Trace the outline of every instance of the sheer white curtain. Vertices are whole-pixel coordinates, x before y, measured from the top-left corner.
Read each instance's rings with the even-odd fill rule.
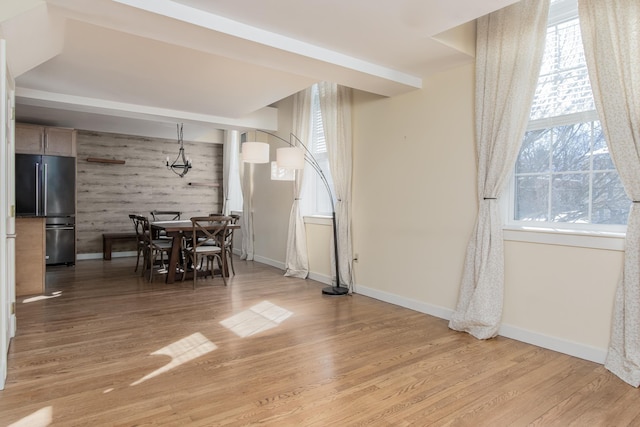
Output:
[[[231,211],[229,204],[230,196],[230,190],[232,178],[231,175],[232,169],[232,162],[237,160],[237,155],[239,143],[239,132],[236,130],[228,130],[224,132],[225,138],[223,146],[223,204],[222,213],[225,215],[229,215]]]
[[[303,185],[304,169],[296,170],[296,178],[294,184],[294,201],[292,205],[289,222],[288,237],[286,252],[286,267],[285,276],[304,278],[308,277],[309,269],[309,263],[308,258],[305,226],[303,217],[300,210],[300,201]],[[294,134],[299,138],[308,146],[310,134],[311,88],[295,93],[294,98],[293,122]]]
[[[475,227],[468,245],[457,305],[449,325],[454,330],[465,331],[480,339],[490,338],[497,335],[502,314],[504,286],[504,258],[501,214],[498,200],[513,169],[525,131],[536,86],[544,48],[549,0],[525,0],[480,18],[477,25],[476,68],[476,89],[475,98],[479,209]]]
[[[579,14],[586,58],[596,105],[611,155],[628,197],[634,202],[628,218],[625,246],[623,274],[616,290],[611,336],[605,367],[635,388],[640,385],[640,0],[579,0]]]
[[[330,168],[334,186],[336,201],[335,209],[337,226],[339,272],[341,283],[349,287],[351,292],[353,282],[352,269],[351,210],[352,150],[351,111],[351,89],[333,83],[323,82],[319,84],[320,104]],[[335,262],[332,251],[333,272],[335,270]]]
[[[243,196],[243,212],[240,221],[242,234],[241,259],[250,260],[254,260],[254,240],[253,217],[253,193],[254,189],[253,182],[253,164],[240,161],[239,168],[241,184],[241,188]]]

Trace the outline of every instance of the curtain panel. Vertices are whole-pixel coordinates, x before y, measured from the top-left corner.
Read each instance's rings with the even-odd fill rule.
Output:
[[[229,215],[231,211],[229,205],[231,174],[231,162],[234,157],[233,153],[238,151],[239,132],[235,130],[228,130],[224,132],[225,138],[223,149],[223,206],[222,213],[225,215]]]
[[[604,131],[610,153],[628,197],[634,202],[629,215],[627,226],[623,271],[616,290],[610,343],[605,364],[606,368],[634,387],[640,386],[640,2],[636,0],[579,0],[579,15],[585,53],[597,111]]]
[[[497,335],[502,315],[504,287],[504,256],[501,215],[498,200],[512,172],[526,128],[538,78],[544,47],[549,6],[549,0],[525,0],[480,18],[477,25],[475,109],[476,113],[477,179],[479,207],[475,226],[467,248],[462,278],[457,305],[449,324],[450,329],[467,332],[479,339],[487,339]]]
[[[246,260],[254,260],[254,240],[253,217],[253,193],[254,189],[253,182],[253,164],[247,163],[240,161],[239,166],[241,185],[241,189],[243,196],[243,212],[240,220],[241,224],[242,236],[241,254],[240,258]]]
[[[285,264],[286,267],[285,276],[302,278],[307,278],[309,271],[309,265],[307,249],[306,232],[304,221],[300,208],[301,195],[303,187],[304,169],[296,170],[296,178],[293,186],[294,198],[291,210],[288,229],[288,235]],[[307,89],[294,94],[293,119],[294,134],[303,141],[310,141],[311,107],[311,88]],[[298,141],[294,141],[296,145],[299,145]]]
[[[352,268],[353,262],[351,232],[351,192],[352,170],[352,147],[351,106],[352,90],[334,83],[320,82],[319,89],[321,111],[331,174],[333,181],[336,200],[335,209],[338,246],[338,258],[340,281],[352,291],[353,279]],[[335,258],[332,250],[332,271],[335,271]]]

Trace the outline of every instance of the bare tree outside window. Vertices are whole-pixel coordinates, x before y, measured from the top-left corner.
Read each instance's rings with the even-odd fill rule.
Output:
[[[602,129],[596,112],[585,60],[575,0],[557,0],[552,2],[544,57],[537,89],[531,111],[529,124],[515,168],[513,220],[535,224],[550,223],[573,224],[625,225],[630,207],[630,202],[625,193],[609,153]]]

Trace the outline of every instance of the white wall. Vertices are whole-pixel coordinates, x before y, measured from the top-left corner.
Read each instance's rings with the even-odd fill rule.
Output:
[[[424,89],[393,98],[380,98],[361,93],[356,93],[354,112],[354,158],[353,219],[354,253],[358,253],[360,261],[354,266],[357,288],[361,293],[367,288],[440,307],[453,308],[456,302],[465,248],[474,222],[477,205],[475,179],[476,169],[473,133],[473,66],[463,66],[426,80]]]
[[[466,65],[429,78],[424,89],[391,99],[383,99],[360,93],[356,97],[354,120],[355,145],[354,154],[354,251],[360,259],[355,268],[358,292],[447,318],[455,307],[466,246],[477,213],[476,168],[473,123],[473,94],[474,66]],[[613,299],[622,264],[622,251],[617,251],[509,241],[505,243],[505,292],[502,334],[592,360],[602,361],[608,344]]]
[[[383,98],[361,92],[354,93],[353,119],[354,139],[353,219],[354,254],[360,259],[354,265],[356,292],[448,319],[456,305],[466,247],[474,225],[477,208],[474,127],[474,65],[465,65],[425,79],[425,88],[392,98]],[[502,334],[514,338],[602,363],[608,345],[612,303],[622,264],[622,251],[506,241],[505,246],[505,293]],[[256,259],[266,258],[283,264],[286,238],[286,220],[292,197],[289,189],[270,181],[265,174],[256,181]],[[321,279],[329,275],[328,263],[330,226],[307,224],[311,277]],[[290,113],[290,103],[285,103],[280,115],[281,119]]]
[[[289,217],[292,203],[294,199],[292,182],[282,181],[271,181],[270,176],[270,164],[254,164],[254,171],[254,242],[255,260],[281,268],[284,268]],[[293,106],[292,98],[288,98],[278,103],[278,135],[287,139],[292,128]],[[270,158],[275,162],[277,148],[286,147],[285,143],[261,133],[254,134],[250,131],[248,139],[257,139],[264,142],[269,142],[271,151]]]

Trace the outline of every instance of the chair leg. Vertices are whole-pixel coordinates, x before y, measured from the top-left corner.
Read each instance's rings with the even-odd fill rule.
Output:
[[[148,268],[149,264],[149,256],[150,258],[149,250],[148,248],[144,248],[143,251],[143,266],[141,270],[141,277],[144,277],[145,273]]]
[[[156,256],[155,251],[151,251],[154,252],[152,257],[150,253],[149,270],[149,282],[152,282],[153,280],[153,272],[154,266],[156,259],[155,260]]]
[[[191,261],[191,257],[190,254],[185,253],[184,262],[184,267],[182,275],[182,281],[184,282],[186,278],[186,274],[188,266]]]
[[[232,250],[229,248],[226,252],[228,257],[229,264],[231,267],[232,274],[235,275],[235,271],[233,261]]]
[[[153,281],[153,277],[154,267],[156,263],[158,254],[159,251],[155,250],[153,250],[153,257],[150,264],[150,273],[149,282],[151,282]],[[162,253],[161,250],[160,253]]]
[[[139,246],[137,249],[137,256],[136,265],[134,271],[135,272],[137,272],[139,266],[139,262],[140,258],[141,249]]]
[[[193,290],[197,289],[196,288],[197,273],[198,271],[196,267],[198,259],[197,260],[197,256],[194,257],[193,270]],[[202,261],[201,259],[200,261]]]
[[[225,286],[227,285],[226,280],[225,273],[223,270],[223,261],[222,256],[226,256],[222,253],[218,255],[216,255],[220,269],[222,279]]]

